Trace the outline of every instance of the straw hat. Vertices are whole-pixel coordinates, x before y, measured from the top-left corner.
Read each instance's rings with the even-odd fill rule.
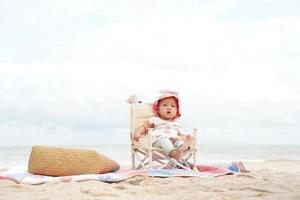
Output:
[[[47,175],[52,176],[66,176],[70,175],[91,174],[95,174],[111,172],[119,169],[120,168],[118,163],[95,151],[91,150],[85,150],[64,148],[41,146],[33,146],[29,160],[28,168],[28,172],[35,174]]]

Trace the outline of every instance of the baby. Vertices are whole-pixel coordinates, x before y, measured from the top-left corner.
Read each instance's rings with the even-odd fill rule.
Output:
[[[135,131],[133,136],[134,140],[138,141],[141,136],[147,134],[147,128],[153,128],[152,135],[154,136],[153,145],[155,147],[162,148],[170,157],[175,159],[178,161],[182,161],[183,152],[187,150],[192,143],[192,137],[189,135],[184,135],[181,130],[181,127],[177,120],[181,115],[180,108],[180,100],[177,92],[171,91],[161,91],[160,90],[161,94],[157,100],[153,103],[152,107],[155,117],[151,117],[144,125],[140,127]]]

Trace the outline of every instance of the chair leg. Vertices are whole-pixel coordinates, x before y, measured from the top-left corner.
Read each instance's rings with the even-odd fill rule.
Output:
[[[133,151],[131,154],[132,161],[131,165],[131,169],[135,169],[136,168],[135,165],[136,161],[135,158],[135,154]]]
[[[148,168],[151,168],[152,166],[152,150],[149,150],[148,155],[149,153],[149,159],[148,157],[149,161]]]
[[[148,168],[152,168],[152,142],[153,144],[152,139],[152,133],[153,129],[152,128],[148,128],[147,131],[149,136],[148,145],[148,150],[149,148],[148,152],[149,156],[149,161]]]
[[[197,149],[197,141],[198,133],[198,129],[194,128],[193,131],[193,147]],[[195,166],[196,162],[196,154],[197,150],[193,150],[192,153],[193,151],[193,163]]]
[[[139,158],[137,154],[136,156],[139,162],[139,164],[136,168],[136,169],[145,168],[145,164],[146,165],[148,164],[145,162],[148,156],[146,156],[142,159]]]

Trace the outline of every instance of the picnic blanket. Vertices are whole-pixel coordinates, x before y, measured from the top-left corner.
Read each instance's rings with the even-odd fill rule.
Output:
[[[158,169],[136,170],[119,170],[115,172],[108,173],[102,174],[94,174],[78,175],[58,177],[31,174],[26,171],[15,170],[13,169],[0,173],[0,179],[6,180],[10,180],[18,184],[29,184],[33,185],[45,183],[50,181],[53,182],[68,182],[75,181],[96,180],[105,182],[110,183],[114,183],[122,181],[132,177],[139,176],[162,177],[197,177],[210,178],[222,175],[238,173],[242,172],[244,169],[242,162],[231,162],[231,163],[219,165],[196,165],[200,172],[190,171],[192,170],[176,169]]]

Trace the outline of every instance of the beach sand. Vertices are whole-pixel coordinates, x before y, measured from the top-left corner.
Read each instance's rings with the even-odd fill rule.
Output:
[[[55,200],[80,199],[91,200],[102,199],[106,200],[115,199],[132,199],[136,200],[141,199],[147,199],[151,200],[156,199],[162,200],[169,199],[175,200],[208,199],[224,200],[231,199],[269,199],[300,200],[300,161],[279,160],[277,161],[271,161],[251,163],[245,163],[246,168],[251,172],[232,175],[227,175],[208,179],[196,177],[188,178],[175,177],[169,178],[135,177],[118,183],[109,184],[98,181],[68,182],[70,183],[53,183],[49,182],[41,185],[30,185],[16,184],[10,181],[4,180],[0,180],[0,200],[30,200],[34,199],[43,200]]]

